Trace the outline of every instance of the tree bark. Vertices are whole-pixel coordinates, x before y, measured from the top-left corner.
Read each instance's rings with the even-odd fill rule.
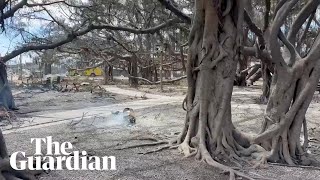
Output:
[[[104,85],[107,85],[109,83],[110,77],[110,71],[109,73],[110,69],[110,68],[107,62],[106,61],[103,63],[104,69]]]
[[[52,73],[52,64],[50,63],[45,63],[44,66],[44,74],[47,75]]]
[[[159,72],[160,70],[159,74],[160,72],[160,90],[162,93],[163,89],[163,61],[165,56],[164,52],[161,52],[160,63],[160,67]]]
[[[129,62],[128,60],[128,62],[129,66],[128,64],[129,73],[131,77],[129,77],[129,82],[131,87],[137,88],[138,86],[138,80],[135,78],[131,78],[134,77],[138,77],[138,65],[137,58],[134,54]]]
[[[243,11],[241,1],[225,1],[199,0],[195,2],[195,16],[189,38],[189,48],[187,66],[187,72],[188,90],[185,102],[187,111],[185,125],[177,141],[180,151],[187,156],[195,155],[197,159],[224,170],[231,170],[212,159],[222,158],[227,159],[237,158],[239,154],[238,151],[244,147],[249,146],[249,141],[240,134],[235,128],[231,120],[231,99],[238,58],[240,57],[239,47],[241,46],[242,24]],[[219,9],[224,6],[226,9]]]
[[[180,55],[182,67],[183,73],[187,72],[186,71],[186,67],[185,63],[184,54],[183,46],[180,46]]]
[[[291,165],[296,164],[301,164],[308,165],[312,162],[307,157],[307,153],[300,141],[301,128],[306,125],[305,115],[315,92],[320,75],[320,54],[319,50],[320,46],[320,35],[317,36],[308,55],[302,58],[297,52],[295,45],[296,44],[295,35],[303,25],[303,23],[308,17],[313,11],[309,11],[307,6],[315,8],[320,4],[320,0],[314,1],[309,1],[297,16],[290,30],[287,39],[281,31],[281,28],[290,14],[290,12],[295,6],[298,0],[284,1],[284,4],[278,8],[279,10],[274,19],[269,39],[269,47],[274,67],[274,72],[272,84],[272,91],[268,102],[264,120],[260,134],[251,141],[256,144],[260,144],[267,151],[260,156],[263,160],[284,162]],[[281,51],[280,39],[284,45],[284,51]],[[305,127],[303,128],[306,139],[307,128]],[[314,5],[309,3],[317,3]]]
[[[262,77],[262,69],[260,68],[257,69],[254,69],[251,71],[248,76],[249,76],[248,78],[246,82],[247,85],[253,85],[254,82],[258,80]],[[255,70],[256,70],[254,73],[252,72]],[[249,75],[252,74],[250,77]]]
[[[242,73],[246,68],[247,70],[248,64],[248,57],[244,56],[243,57],[242,59],[241,57],[238,63],[236,76],[235,81],[235,85],[240,86],[244,86],[248,85],[246,83],[246,77],[248,73],[246,72]]]
[[[108,74],[109,72],[109,77],[112,82],[114,80],[113,75],[113,66],[111,65],[109,65],[109,70]]]
[[[266,104],[268,100],[270,95],[271,87],[272,76],[270,71],[267,65],[268,64],[265,64],[262,60],[261,62],[261,66],[263,82],[262,90],[262,94],[260,98],[261,102]]]
[[[248,67],[248,61],[249,57],[243,54],[239,60],[238,63],[237,67],[237,71],[234,85],[241,86],[246,86],[246,77],[248,74],[248,72],[244,72]],[[247,45],[248,43],[248,35],[249,29],[247,28],[245,28],[244,33],[244,40],[243,38],[244,45]]]
[[[288,71],[287,69],[278,67],[276,72],[274,81],[275,85],[271,94],[267,106],[265,118],[262,127],[261,133],[255,138],[254,143],[261,144],[269,153],[266,157],[267,160],[275,162],[278,161],[290,164],[310,164],[310,160],[307,159],[305,150],[302,147],[300,140],[300,135],[303,123],[305,120],[305,115],[317,86],[320,75],[320,62],[313,63],[309,63],[306,61],[300,60],[292,69],[292,71]]]
[[[0,62],[0,106],[2,106],[6,108],[8,110],[16,110],[17,108],[15,105],[15,104],[11,89],[8,82],[7,75],[6,66],[1,60]]]

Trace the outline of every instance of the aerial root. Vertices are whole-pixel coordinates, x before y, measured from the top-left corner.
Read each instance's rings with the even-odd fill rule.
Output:
[[[254,179],[239,171],[232,168],[219,163],[216,161],[210,156],[206,154],[203,155],[203,159],[202,161],[209,165],[219,169],[225,172],[229,172],[229,180],[236,180],[236,176],[242,177],[249,180],[254,180]]]
[[[182,143],[178,146],[179,153],[180,151],[180,153],[185,155],[183,156],[186,158],[193,156],[197,154],[197,149],[195,148],[190,147],[190,145],[185,142],[184,142]]]

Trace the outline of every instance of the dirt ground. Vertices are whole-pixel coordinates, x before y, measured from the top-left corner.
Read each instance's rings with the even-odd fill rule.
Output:
[[[122,150],[116,150],[122,147],[152,141],[144,140],[136,140],[142,138],[171,139],[180,131],[183,125],[185,114],[181,107],[181,103],[185,95],[186,87],[182,86],[165,86],[165,90],[162,94],[156,86],[143,86],[138,89],[134,89],[123,86],[104,86],[109,96],[99,97],[86,92],[70,93],[60,93],[51,91],[38,93],[38,90],[13,89],[20,110],[17,114],[19,123],[13,124],[3,123],[2,127],[10,153],[23,150],[32,155],[35,149],[30,142],[30,138],[52,136],[55,141],[64,142],[69,141],[75,146],[74,150],[86,150],[89,154],[97,156],[116,156],[117,166],[117,171],[53,171],[48,174],[41,175],[39,179],[57,180],[116,179],[126,180],[137,179],[162,179],[195,180],[228,179],[228,175],[216,169],[190,158],[185,158],[175,149],[162,151],[145,155],[139,154],[160,147],[144,147]],[[257,103],[261,91],[259,86],[241,88],[235,87],[232,100],[232,113],[235,126],[246,133],[254,135],[259,131],[263,116],[265,105]],[[320,179],[320,168],[289,167],[273,165],[258,169],[253,169],[251,164],[241,163],[241,171],[256,179],[291,179],[295,180],[302,179],[308,179],[313,180]],[[310,144],[309,151],[316,164],[320,159],[320,131],[319,127],[320,107],[319,101],[320,96],[316,94],[307,114]],[[121,113],[124,107],[134,108],[137,118],[137,124],[131,125],[122,119]],[[115,115],[117,111],[121,112]]]

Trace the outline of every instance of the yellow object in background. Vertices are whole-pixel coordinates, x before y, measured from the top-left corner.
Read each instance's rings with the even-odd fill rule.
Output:
[[[98,67],[92,67],[94,68],[78,69],[70,69],[69,72],[69,76],[79,76],[77,75],[85,76],[89,76],[93,77],[97,76],[101,76],[103,75],[103,71],[102,68]]]
[[[97,76],[101,76],[103,75],[103,71],[100,67],[96,67],[94,68],[88,68],[84,70],[84,76],[93,76],[91,77]]]

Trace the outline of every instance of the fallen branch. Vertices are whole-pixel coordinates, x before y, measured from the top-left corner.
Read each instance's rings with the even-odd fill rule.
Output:
[[[139,154],[143,154],[144,155],[157,152],[167,149],[170,149],[172,146],[168,144],[169,145],[167,145],[160,147],[159,147],[155,149],[150,151],[143,152],[137,153]]]
[[[160,81],[154,82],[147,79],[140,77],[130,76],[128,77],[133,78],[147,82],[149,84],[153,85],[160,84]],[[162,83],[171,83],[182,80],[183,79],[187,78],[187,76],[183,76],[175,79],[162,81]]]
[[[150,143],[140,144],[135,145],[127,146],[121,148],[117,148],[114,150],[119,150],[130,149],[139,147],[154,146],[162,144],[166,144],[169,142],[164,141],[160,141],[158,142],[154,142]]]

